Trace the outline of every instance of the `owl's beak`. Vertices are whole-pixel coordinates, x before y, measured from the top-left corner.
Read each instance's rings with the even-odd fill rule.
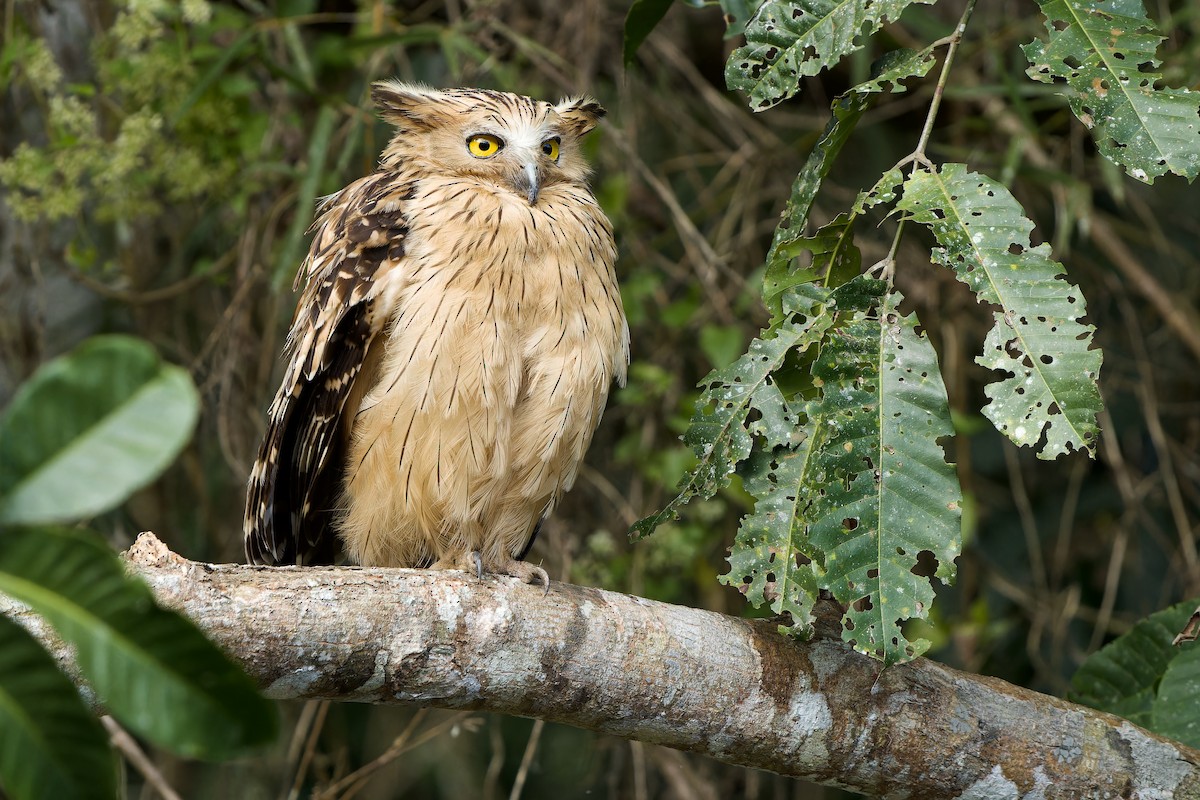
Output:
[[[517,177],[516,183],[519,190],[525,193],[530,205],[535,205],[540,191],[541,177],[539,166],[535,163],[524,163],[521,173]]]

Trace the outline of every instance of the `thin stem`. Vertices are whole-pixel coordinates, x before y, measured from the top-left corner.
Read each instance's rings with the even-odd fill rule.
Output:
[[[955,30],[950,37],[949,46],[930,106],[922,133],[913,155],[919,162],[928,163],[925,152],[941,103],[951,67],[954,61],[968,22],[973,13],[977,0],[968,0],[967,4]]]
[[[509,800],[518,800],[521,796],[534,755],[537,749],[541,734],[545,724],[543,719],[536,719],[533,724],[528,742],[513,786],[511,790]]]
[[[916,147],[913,152],[895,164],[894,170],[912,163],[914,172],[918,164],[929,168],[933,167],[925,152],[938,114],[950,71],[963,37],[968,22],[973,13],[977,0],[969,0],[952,34],[934,43],[935,46],[948,42],[949,46],[938,79],[923,128]],[[905,226],[902,219],[897,227],[888,255],[869,269],[869,273],[878,273],[882,279],[892,285],[896,264],[895,259]]]
[[[153,788],[164,800],[180,800],[180,795],[172,788],[158,769],[130,734],[110,716],[104,715],[99,719],[109,734],[112,743],[143,776],[148,786]]]

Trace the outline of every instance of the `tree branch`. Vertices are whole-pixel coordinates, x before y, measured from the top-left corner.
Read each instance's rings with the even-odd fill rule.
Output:
[[[1179,798],[1200,796],[1200,752],[1144,731],[1125,720],[989,678],[963,673],[924,659],[885,670],[829,633],[805,644],[780,636],[773,625],[591,588],[554,583],[549,592],[505,578],[476,579],[459,572],[346,568],[271,568],[193,563],[172,553],[151,534],[143,534],[126,555],[162,602],[189,615],[248,670],[269,697],[414,704],[482,710],[538,718],[704,754],[720,760],[878,795],[902,797]],[[16,616],[48,638],[29,612],[0,601],[0,611]]]

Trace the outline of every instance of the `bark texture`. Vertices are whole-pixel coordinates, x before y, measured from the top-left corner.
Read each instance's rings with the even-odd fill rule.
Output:
[[[798,643],[776,633],[774,625],[557,582],[548,591],[507,578],[476,579],[463,573],[349,568],[276,568],[197,564],[172,553],[150,534],[143,534],[126,556],[163,602],[189,615],[249,671],[270,697],[415,704],[483,710],[538,718],[704,754],[725,761],[891,798],[1200,798],[1200,753],[1143,730],[1124,720],[990,678],[963,673],[924,659],[885,670],[833,637]]]

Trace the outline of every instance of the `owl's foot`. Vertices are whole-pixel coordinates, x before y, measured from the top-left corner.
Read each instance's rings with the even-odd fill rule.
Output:
[[[516,577],[526,583],[544,586],[544,593],[548,594],[550,581],[547,573],[542,567],[513,559],[497,564],[485,565],[481,551],[469,551],[456,558],[440,560],[432,565],[431,569],[457,569],[474,574],[481,581],[486,573]]]
[[[550,581],[547,572],[540,566],[534,565],[527,562],[511,559],[506,562],[497,566],[495,573],[516,577],[529,584],[544,586],[544,595],[548,594]]]

